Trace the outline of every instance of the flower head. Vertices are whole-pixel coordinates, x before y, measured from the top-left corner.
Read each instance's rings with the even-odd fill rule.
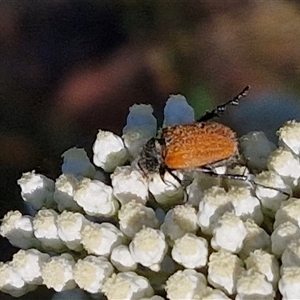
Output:
[[[90,223],[84,226],[81,232],[81,242],[83,246],[89,254],[92,254],[105,256],[109,256],[113,248],[121,244],[122,244],[124,237],[123,233],[112,224],[107,222],[99,224],[95,223]]]
[[[117,167],[112,175],[111,175],[113,191],[113,195],[117,198],[122,205],[134,200],[141,203],[145,205],[149,198],[148,184],[146,179],[137,169],[133,169],[129,166],[125,166],[123,167]]]
[[[100,181],[96,180],[92,180],[85,177],[78,185],[74,195],[74,199],[78,205],[82,207],[85,212],[89,215],[94,216],[110,216],[114,215],[119,207],[119,204],[113,196],[112,191],[112,187],[109,186]]]
[[[296,122],[295,120],[291,120],[293,121],[288,121],[279,129],[277,133],[279,137],[279,140],[283,146],[287,147],[287,148],[292,150],[296,155],[300,155],[300,139],[298,138],[300,135],[300,122]]]
[[[62,169],[63,174],[73,175],[75,178],[80,179],[84,177],[94,178],[92,177],[94,176],[96,171],[94,166],[90,161],[84,149],[75,148],[71,148],[63,153],[62,156],[63,160]]]
[[[60,238],[58,234],[57,221],[58,213],[52,209],[40,209],[36,215],[33,220],[34,235],[41,243],[43,248],[49,251],[59,252],[65,250],[65,246],[63,242]]]
[[[180,95],[171,95],[169,99],[167,101],[164,110],[164,127],[166,126],[170,126],[182,124],[186,124],[193,123],[195,120],[194,111],[192,107],[188,104],[186,99],[184,96]]]
[[[152,208],[148,207],[134,201],[132,201],[122,206],[118,213],[120,229],[127,237],[133,238],[135,234],[139,231],[145,226],[153,228],[158,228],[159,223]]]
[[[64,211],[57,217],[57,221],[58,235],[60,238],[66,245],[69,249],[77,251],[81,251],[82,250],[81,239],[81,231],[85,225],[89,223],[89,221],[82,215],[83,214]]]
[[[20,275],[15,271],[11,264],[7,263],[0,262],[0,290],[13,296],[14,297],[19,297],[36,288],[36,286],[34,285],[27,285]]]
[[[232,253],[222,249],[217,252],[213,253],[209,256],[208,269],[208,281],[213,287],[218,288],[230,295],[236,293],[236,285],[238,279],[242,273],[243,269],[243,264],[242,260],[238,258],[235,254],[230,254]]]
[[[186,269],[182,271],[178,271],[170,276],[166,282],[166,290],[168,299],[174,300],[185,299],[190,299],[188,300],[197,299],[202,299],[202,296],[206,294],[207,290],[207,282],[205,277],[203,274],[190,269]]]
[[[243,272],[237,282],[237,299],[264,299],[269,300],[274,299],[275,293],[271,283],[267,279],[265,275],[254,270],[255,269],[250,269],[250,270]]]
[[[37,239],[34,234],[33,223],[33,218],[30,216],[24,216],[18,211],[10,211],[5,214],[4,218],[2,219],[2,223],[0,227],[0,232],[1,236],[6,237],[10,242],[13,246],[21,248],[26,249],[33,247],[38,247],[40,243]]]
[[[136,299],[140,299],[144,297],[151,297],[153,294],[153,290],[148,280],[144,277],[140,276],[133,272],[121,272],[117,274],[114,274],[105,281],[102,291],[109,300],[116,299],[130,299],[134,300]]]
[[[89,255],[83,259],[79,259],[74,267],[73,272],[74,279],[77,285],[82,289],[91,293],[100,293],[104,283],[107,278],[113,274],[113,268],[110,262],[104,257],[100,256],[98,257]]]
[[[42,270],[42,274],[43,282],[48,288],[52,288],[58,292],[66,290],[73,289],[76,285],[73,276],[73,269],[75,265],[75,261],[71,255],[67,253],[64,253],[59,256],[53,257],[43,265]]]
[[[153,109],[151,105],[139,104],[139,105],[135,104],[129,108],[129,113],[127,117],[127,121],[126,125],[123,129],[123,133],[122,137],[125,145],[132,158],[137,157],[140,152],[142,147],[148,140],[156,135],[157,127],[157,121],[153,115]]]
[[[241,250],[243,246],[243,242],[247,234],[247,230],[244,224],[240,218],[231,212],[225,212],[216,225],[213,230],[213,236],[211,242],[212,247],[216,250],[223,249],[233,253],[237,253]]]
[[[57,203],[57,207],[59,211],[68,210],[81,212],[82,208],[74,201],[74,196],[78,181],[72,174],[61,174],[57,179],[55,183],[55,189],[53,197],[55,202]]]
[[[97,135],[96,140],[93,146],[93,153],[94,151],[93,161],[95,165],[102,168],[108,172],[112,172],[116,167],[121,165],[125,163],[128,158],[127,151],[121,138],[111,132],[99,130]]]
[[[162,232],[148,227],[145,227],[136,234],[129,245],[130,252],[134,261],[143,265],[144,266],[149,268],[154,271],[160,271],[160,265],[166,253],[168,248],[166,243],[165,238]]]
[[[172,251],[172,258],[178,263],[182,265],[186,268],[199,268],[205,266],[207,262],[208,254],[208,243],[206,239],[197,236],[191,233],[186,233],[183,237],[179,238],[174,241],[174,245]]]
[[[54,189],[54,182],[50,179],[45,176],[40,174],[36,174],[35,171],[23,173],[22,177],[17,181],[21,188],[21,195],[24,201],[32,205],[33,208],[37,210],[43,207],[52,207],[54,203],[53,199]]]
[[[42,285],[42,274],[41,272],[43,264],[50,259],[50,255],[47,253],[43,253],[35,249],[29,249],[27,250],[20,250],[13,255],[13,259],[11,265],[18,275],[20,275],[24,281],[28,284],[35,285]]]
[[[187,205],[178,205],[171,209],[170,209],[166,215],[163,223],[161,227],[162,232],[164,232],[165,236],[169,238],[172,241],[183,236],[184,234],[189,233],[196,233],[198,228],[196,210],[194,207]]]

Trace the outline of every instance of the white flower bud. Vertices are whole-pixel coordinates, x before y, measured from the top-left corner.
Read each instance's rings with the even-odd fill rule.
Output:
[[[273,170],[278,173],[277,174],[281,176],[285,182],[293,188],[293,190],[296,188],[299,183],[300,173],[300,159],[297,157],[291,152],[282,148],[280,148],[273,152],[269,158],[268,165],[269,170]]]
[[[159,228],[159,223],[152,208],[148,207],[134,201],[132,201],[122,206],[118,213],[120,229],[127,237],[133,238],[135,234],[139,231],[145,226],[153,228]]]
[[[13,255],[13,259],[11,265],[13,268],[22,278],[27,284],[40,285],[42,284],[42,278],[41,269],[44,263],[50,259],[50,255],[47,253],[43,253],[35,249],[30,249],[26,250],[20,250]]]
[[[291,121],[288,121],[279,129],[277,133],[279,137],[279,144],[288,148],[292,150],[296,155],[300,155],[300,123],[293,120]]]
[[[86,224],[81,232],[81,238],[82,236],[81,242],[89,254],[102,255],[106,257],[110,255],[113,248],[121,244],[124,238],[123,233],[112,224],[110,223],[100,223],[102,224],[94,223]]]
[[[69,149],[63,153],[61,157],[63,158],[62,171],[64,174],[73,175],[75,178],[80,179],[84,177],[93,178],[95,174],[96,171],[94,166],[93,165],[90,161],[85,150],[84,149],[74,148],[76,147]]]
[[[71,174],[67,175],[66,174],[62,174],[57,179],[55,183],[54,201],[58,204],[57,205],[58,209],[60,212],[64,210],[70,210],[74,212],[77,211],[79,212],[83,210],[82,209],[74,200],[74,196],[75,192],[78,182],[76,178],[72,175]]]
[[[213,230],[213,236],[211,240],[211,246],[216,250],[223,249],[233,253],[237,253],[241,250],[243,246],[243,242],[247,234],[246,228],[242,220],[231,212],[225,212],[216,225]]]
[[[197,216],[197,220],[200,227],[202,231],[206,234],[212,234],[214,226],[218,221],[221,216],[227,211],[233,211],[234,207],[228,195],[224,189],[216,186],[215,186],[205,191],[204,197],[199,205],[199,211]]]
[[[119,299],[127,299],[136,300],[140,299],[144,297],[151,297],[154,293],[152,288],[147,278],[140,276],[133,272],[121,272],[117,274],[114,274],[109,278],[105,281],[102,291],[104,293],[108,300]]]
[[[188,205],[178,205],[168,211],[165,217],[164,223],[161,225],[161,229],[165,236],[169,238],[173,241],[181,237],[187,233],[193,233],[195,234],[198,228],[197,221],[197,213],[195,208]]]
[[[57,221],[58,235],[60,238],[66,245],[69,249],[76,251],[80,251],[82,250],[81,239],[81,231],[85,225],[89,223],[89,221],[82,215],[83,214],[64,211],[59,215],[58,214]]]
[[[153,174],[150,182],[149,183],[149,190],[159,204],[163,205],[165,204],[170,205],[175,203],[182,202],[184,195],[184,191],[180,183],[167,171],[163,176],[164,182],[161,177],[158,173]],[[182,174],[174,171],[173,173],[182,180]]]
[[[124,245],[120,245],[116,247],[112,250],[112,251],[110,259],[112,263],[117,269],[117,270],[122,272],[131,271],[135,270],[137,268],[137,264],[134,260],[129,250],[129,247]]]
[[[270,155],[276,148],[275,144],[274,144],[268,140],[264,132],[253,131],[255,132],[250,132],[239,139],[239,145],[241,149],[241,153],[243,153],[243,157],[245,157],[247,161],[247,166],[252,170],[261,171],[266,168],[267,160]]]
[[[206,294],[207,290],[207,284],[205,276],[203,274],[191,269],[186,269],[182,271],[178,271],[169,277],[167,281],[166,280],[166,285],[165,289],[167,293],[167,298],[171,300],[182,300],[184,299],[189,300],[198,299],[202,299],[202,296]]]
[[[244,272],[238,280],[237,283],[237,293],[236,300],[247,300],[251,299],[264,300],[274,300],[275,292],[273,288],[271,283],[267,280],[266,276],[252,269],[249,270]]]
[[[205,266],[207,262],[208,254],[208,243],[205,239],[189,233],[180,238],[175,240],[174,245],[172,251],[172,258],[179,264],[180,264],[186,268],[192,268],[190,269],[199,268]]]
[[[265,171],[255,176],[255,184],[256,182],[255,191],[256,195],[261,202],[264,213],[272,217],[272,219],[283,201],[287,200],[288,196],[284,193],[292,194],[292,190],[275,171]]]
[[[137,157],[143,145],[150,139],[156,135],[157,126],[157,122],[155,118],[152,114],[154,109],[150,105],[140,104],[135,104],[129,108],[129,113],[127,117],[127,121],[126,125],[123,129],[123,136],[122,136],[125,145],[132,157]]]
[[[35,174],[35,170],[31,172],[25,172],[22,176],[17,182],[21,188],[21,195],[24,201],[29,202],[35,210],[39,210],[43,207],[53,207],[54,205],[53,195],[54,191],[54,181],[41,174]]]
[[[236,283],[243,270],[244,270],[242,266],[243,264],[242,260],[237,257],[236,255],[222,249],[217,252],[212,253],[209,258],[208,269],[208,281],[213,287],[218,288],[228,294],[234,294],[236,291]]]
[[[7,293],[14,297],[19,297],[36,288],[35,284],[31,286],[26,284],[19,274],[13,268],[10,263],[6,263],[0,262],[0,291]]]
[[[59,237],[58,234],[58,229],[56,223],[58,213],[51,209],[40,209],[37,213],[33,220],[34,236],[40,241],[43,248],[49,251],[59,252],[65,249],[65,245]]]
[[[1,236],[6,237],[12,245],[19,248],[26,249],[34,247],[39,247],[40,243],[34,235],[33,225],[31,216],[24,216],[18,211],[10,211],[6,213],[2,220],[2,223],[0,227],[0,232]]]
[[[298,266],[293,266],[289,267],[285,267],[281,268],[281,277],[279,281],[278,287],[280,292],[282,295],[282,299],[285,300],[294,299],[298,299],[300,294],[300,283],[299,285],[300,279],[300,267]]]
[[[152,133],[152,135],[148,136],[149,139],[155,135],[156,133],[157,127],[157,123],[156,119],[153,115],[153,109],[151,105],[143,104],[133,104],[129,109],[129,113],[127,117],[126,124],[126,125],[123,129],[123,134],[125,134],[129,131],[132,131],[137,130],[141,128],[144,130],[146,130],[150,133]]]
[[[137,169],[133,169],[129,166],[125,166],[123,167],[117,167],[112,175],[111,175],[113,191],[113,194],[120,202],[123,205],[133,200],[134,200],[143,204],[146,204],[149,196],[148,193],[148,184],[146,179]]]
[[[113,274],[113,268],[110,262],[104,257],[100,256],[101,257],[91,256],[87,256],[83,259],[79,259],[76,264],[73,270],[74,279],[77,285],[82,289],[90,293],[100,293],[104,283],[107,278]]]
[[[43,265],[42,270],[43,283],[49,288],[53,288],[57,292],[58,292],[75,288],[76,284],[73,277],[73,269],[75,265],[75,261],[71,255],[67,253],[64,253],[59,256],[53,257],[47,262]]]
[[[112,188],[104,183],[97,180],[93,180],[86,178],[79,183],[75,192],[74,199],[84,210],[88,215],[95,216],[112,216],[115,214],[119,207],[117,200],[113,197],[112,192]]]
[[[248,219],[244,224],[247,231],[247,234],[243,242],[243,247],[241,251],[239,253],[239,257],[244,259],[245,258],[249,256],[254,250],[258,249],[262,249],[268,251],[270,251],[271,247],[271,241],[270,237],[265,230],[257,225],[252,219]]]
[[[300,239],[295,239],[297,240],[292,240],[287,244],[285,249],[282,255],[281,259],[282,263],[282,267],[296,267],[294,266],[300,267]]]
[[[170,96],[166,103],[164,110],[164,120],[163,127],[185,124],[193,123],[195,121],[194,110],[187,102],[185,97],[181,95],[177,94],[179,95],[170,95]]]
[[[287,200],[288,201],[283,202],[281,206],[277,212],[276,213],[275,217],[274,228],[278,227],[281,224],[288,221],[300,227],[300,199],[292,197]]]
[[[141,151],[141,150],[148,140],[155,136],[156,132],[156,128],[154,132],[154,133],[147,131],[149,130],[137,129],[133,129],[135,130],[130,130],[128,131],[124,134],[122,136],[124,143],[125,146],[129,154],[128,160],[132,161],[132,165],[135,166],[137,165],[137,160],[139,159],[139,155]]]
[[[128,158],[127,151],[121,138],[111,132],[99,130],[95,141],[93,147],[94,156],[93,157],[93,161],[95,165],[102,168],[107,172],[112,172],[116,167],[124,164]]]
[[[260,249],[258,249],[251,253],[249,257],[245,260],[246,267],[248,270],[251,269],[255,271],[265,275],[268,281],[272,284],[274,289],[278,288],[277,287],[277,284],[280,277],[279,270],[279,264],[278,262],[273,255],[267,252]]]
[[[280,256],[281,256],[284,251],[285,250],[288,243],[292,240],[296,239],[300,239],[300,230],[298,226],[289,221],[288,221],[278,225],[272,233],[271,237],[272,243],[272,251],[275,255]]]
[[[243,187],[234,187],[234,186],[230,188],[228,192],[228,196],[234,207],[234,214],[240,218],[241,220],[245,221],[249,218],[253,219],[257,224],[261,224],[263,221],[263,215],[261,209],[260,201],[255,197],[251,195],[251,192],[249,188]]]
[[[198,209],[200,201],[201,201],[204,196],[204,192],[205,188],[203,187],[203,183],[198,176],[197,177],[193,179],[192,183],[190,184],[186,187],[185,200],[185,204],[187,204],[197,208]]]
[[[160,265],[163,260],[168,248],[165,239],[164,235],[161,231],[146,227],[138,232],[133,239],[129,245],[130,252],[135,262],[142,264],[144,266],[149,268],[154,271],[160,271]]]

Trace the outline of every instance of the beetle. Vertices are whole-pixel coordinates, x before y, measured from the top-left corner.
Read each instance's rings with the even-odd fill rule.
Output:
[[[218,117],[223,114],[229,105],[238,105],[241,98],[245,97],[248,93],[250,86],[248,85],[234,98],[208,112],[194,123],[182,125],[171,126],[163,128],[159,137],[148,140],[142,149],[137,164],[145,176],[155,173],[159,173],[162,179],[165,172],[169,172],[174,178],[180,182],[180,179],[171,171],[178,170],[186,170],[195,168],[200,169],[204,172],[211,173],[214,177],[219,175],[212,170],[216,167],[235,159],[238,155],[238,144],[236,134],[231,128],[219,123],[210,121],[213,117]],[[236,175],[224,174],[225,177],[246,180],[243,175]]]

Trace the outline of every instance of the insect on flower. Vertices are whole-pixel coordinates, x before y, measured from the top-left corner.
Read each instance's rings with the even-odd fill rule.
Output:
[[[223,164],[233,159],[238,153],[238,144],[235,132],[225,125],[216,122],[208,121],[214,117],[218,117],[225,112],[227,106],[232,105],[238,105],[241,98],[246,96],[250,86],[246,86],[236,97],[208,112],[196,122],[191,124],[171,126],[163,128],[159,138],[153,138],[148,141],[142,150],[140,158],[138,162],[139,167],[145,175],[158,172],[162,177],[167,170],[171,174],[178,180],[172,170],[186,170],[194,168],[200,168],[205,172],[212,172],[213,168]]]
[[[227,107],[231,105],[237,106],[241,98],[245,97],[248,93],[250,86],[246,86],[237,96],[223,104],[208,112],[194,123],[182,125],[170,126],[162,129],[160,136],[156,138],[152,138],[144,145],[137,163],[140,169],[146,177],[150,174],[159,173],[163,181],[165,172],[169,172],[178,182],[182,182],[173,171],[178,170],[187,170],[196,169],[209,174],[215,177],[220,177],[245,181],[252,183],[258,186],[264,186],[255,182],[252,174],[247,175],[229,174],[219,174],[214,171],[215,167],[227,165],[238,161],[239,154],[238,151],[238,143],[236,133],[230,128],[222,124],[211,121],[212,118],[218,117],[224,113]],[[271,189],[276,190],[290,196],[290,194],[272,187],[266,187]]]

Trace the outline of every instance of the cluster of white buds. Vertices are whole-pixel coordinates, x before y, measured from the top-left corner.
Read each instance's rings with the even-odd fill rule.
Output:
[[[240,175],[240,179],[249,178],[248,182],[225,178],[215,178],[196,169],[185,172],[177,170],[163,174],[146,174],[139,168],[138,161],[142,146],[150,139],[156,136],[157,122],[153,115],[153,107],[146,105],[134,105],[130,110],[122,137],[106,131],[99,130],[93,148],[93,165],[83,149],[72,148],[63,154],[62,174],[54,181],[34,171],[25,173],[18,181],[21,189],[21,195],[32,215],[23,215],[18,211],[9,211],[2,220],[0,234],[13,245],[21,249],[6,263],[0,261],[0,291],[17,298],[43,285],[55,291],[52,300],[63,299],[87,299],[87,292],[101,299],[147,299],[151,300],[174,299],[273,299],[281,294],[283,299],[296,299],[300,297],[300,200],[297,196],[300,190],[300,123],[291,120],[278,130],[280,148],[276,148],[261,132],[250,133],[242,138],[240,144],[243,154],[248,162],[247,168],[239,166],[229,170],[221,166],[219,171]],[[194,112],[182,95],[170,96],[165,109],[164,127],[194,122]],[[107,173],[110,173],[111,183],[107,181]]]

